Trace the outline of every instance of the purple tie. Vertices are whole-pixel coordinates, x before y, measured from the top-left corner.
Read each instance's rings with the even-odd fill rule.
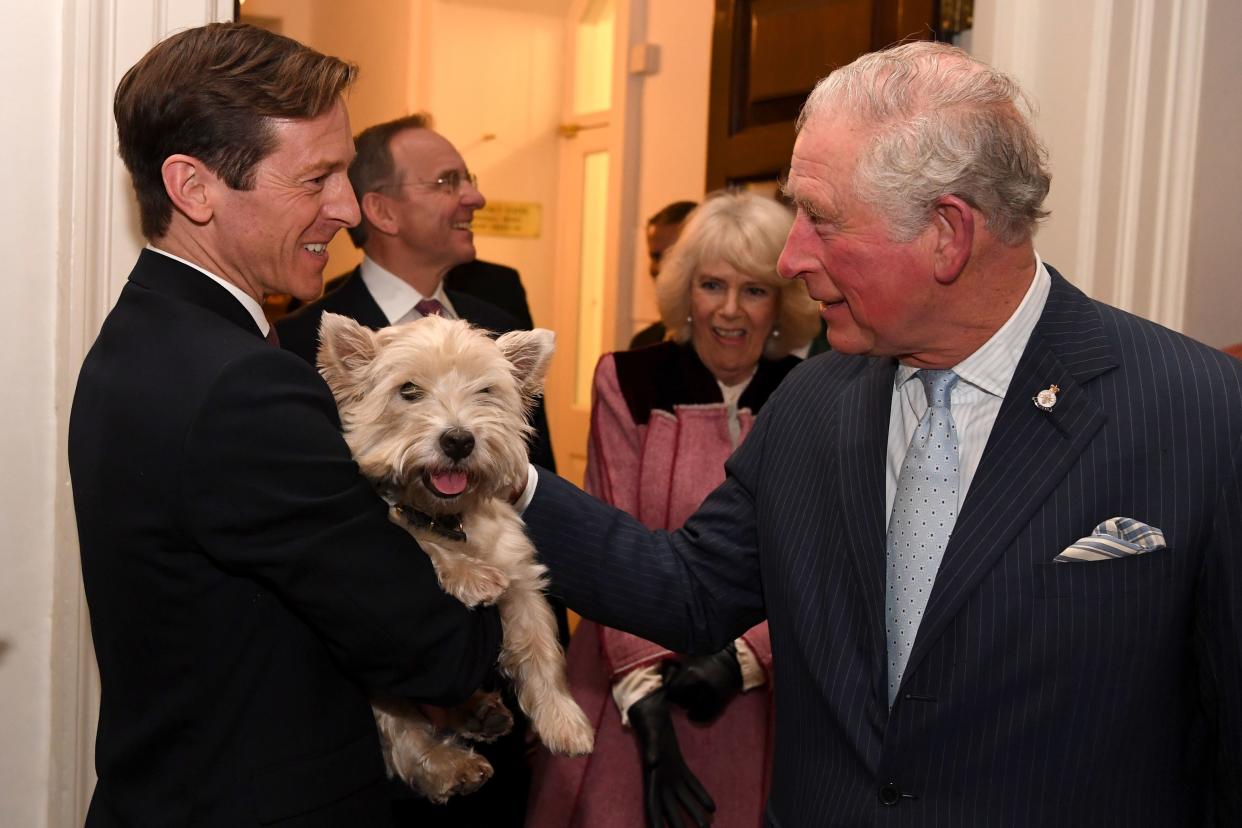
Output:
[[[443,315],[443,305],[437,300],[433,298],[428,298],[420,301],[415,305],[415,309],[423,316],[439,316]]]
[[[275,326],[271,325],[268,332],[265,337],[266,341],[271,345],[280,348],[280,341]]]

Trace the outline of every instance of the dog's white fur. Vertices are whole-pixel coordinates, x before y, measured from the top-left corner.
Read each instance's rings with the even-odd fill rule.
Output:
[[[433,563],[442,588],[468,606],[496,603],[504,630],[500,667],[513,681],[519,703],[548,749],[573,756],[591,752],[594,730],[568,691],[554,617],[542,593],[547,580],[508,496],[527,475],[527,412],[541,392],[555,337],[549,330],[509,332],[495,340],[464,322],[433,316],[374,332],[338,314],[324,313],[320,329],[319,367],[340,408],[344,436],[362,471],[389,500],[433,516],[460,515],[465,542],[413,524],[394,507],[389,517],[412,533]],[[413,704],[382,698],[373,704],[389,771],[436,801],[474,790],[491,776],[490,764],[451,736],[440,736]],[[498,737],[495,694],[477,694],[463,716],[473,722],[459,735],[482,740]],[[466,490],[447,498],[431,486],[431,474],[452,470],[467,473]],[[450,431],[472,435],[475,448],[462,458],[449,457],[441,437]]]

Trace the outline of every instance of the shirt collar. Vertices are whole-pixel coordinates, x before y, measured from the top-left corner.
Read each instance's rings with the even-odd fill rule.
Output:
[[[190,267],[208,277],[224,288],[237,299],[253,319],[263,337],[267,337],[270,329],[270,325],[265,317],[261,304],[234,284],[190,261],[156,247],[148,243],[146,249],[153,251]]]
[[[1041,258],[1035,253],[1036,266],[1032,280],[1021,302],[1009,318],[982,346],[953,368],[961,380],[989,394],[1003,398],[1031,335],[1042,314],[1051,287],[1051,278]],[[916,373],[917,368],[899,364],[894,381],[896,387],[900,387]]]
[[[430,297],[426,297],[408,283],[386,269],[369,257],[364,257],[360,269],[361,277],[372,297],[383,313],[389,324],[395,324],[413,310],[418,303],[426,298],[434,298],[444,307],[446,316],[456,319],[456,314],[444,291],[442,280]]]

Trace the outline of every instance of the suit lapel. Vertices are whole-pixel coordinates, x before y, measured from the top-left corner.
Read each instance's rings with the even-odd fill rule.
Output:
[[[885,500],[885,463],[893,379],[897,365],[891,358],[872,361],[841,394],[838,408],[841,418],[838,434],[838,487],[842,501],[840,511],[847,540],[847,550],[858,578],[868,627],[873,633],[868,650],[872,655],[872,675],[874,691],[880,699],[884,697],[886,639],[884,614],[886,573],[884,504]]]
[[[994,563],[1057,486],[1107,418],[1100,407],[1087,393],[1085,383],[1116,364],[1097,312],[1090,300],[1049,268],[1053,281],[1046,307],[1017,366],[941,564],[905,674],[909,676]],[[1054,384],[1059,387],[1056,404],[1049,412],[1039,409],[1031,398]]]
[[[375,330],[387,327],[389,323],[382,310],[374,300],[362,279],[359,266],[350,273],[343,284],[325,300],[325,310],[346,315],[359,323]]]

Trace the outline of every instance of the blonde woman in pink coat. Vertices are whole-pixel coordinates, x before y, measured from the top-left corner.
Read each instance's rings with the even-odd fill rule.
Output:
[[[821,329],[817,307],[801,282],[780,280],[775,265],[791,222],[791,213],[774,201],[751,193],[714,194],[692,213],[657,280],[657,296],[670,340],[647,348],[604,355],[595,371],[586,491],[631,513],[650,528],[677,529],[725,477],[724,462],[748,433],[761,407]],[[772,662],[766,622],[750,630],[724,651],[705,657],[679,656],[639,638],[583,620],[569,647],[570,682],[577,698],[597,725],[596,751],[589,758],[565,759],[540,753],[527,823],[534,828],[611,828],[692,824],[753,828],[760,825],[768,783]]]

